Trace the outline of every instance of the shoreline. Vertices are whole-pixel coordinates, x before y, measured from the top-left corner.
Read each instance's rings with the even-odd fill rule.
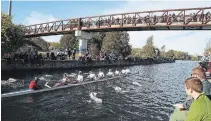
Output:
[[[34,64],[28,63],[24,63],[24,60],[11,60],[9,63],[6,59],[2,59],[1,62],[1,70],[2,72],[15,71],[27,71],[43,70],[47,70],[70,69],[75,69],[92,68],[111,67],[131,66],[136,65],[149,65],[154,64],[169,63],[173,63],[176,61],[174,60],[167,59],[163,60],[159,59],[155,59],[149,58],[151,59],[140,59],[133,61],[135,60],[125,60],[107,61],[99,61],[83,62],[75,60],[37,60],[32,63]]]

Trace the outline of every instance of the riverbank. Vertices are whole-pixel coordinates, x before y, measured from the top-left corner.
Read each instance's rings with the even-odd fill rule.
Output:
[[[99,61],[83,62],[76,60],[38,60],[31,62],[27,62],[23,60],[10,60],[2,59],[1,62],[1,70],[4,71],[14,71],[31,70],[37,70],[56,69],[75,69],[88,68],[107,67],[118,67],[123,66],[142,65],[158,64],[163,63],[171,63],[175,62],[175,60],[167,59],[153,59],[149,58],[147,59],[129,60],[124,60],[106,61]]]

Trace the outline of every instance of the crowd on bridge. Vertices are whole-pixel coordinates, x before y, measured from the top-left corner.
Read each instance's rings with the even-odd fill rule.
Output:
[[[181,13],[177,15],[175,13],[163,14],[162,16],[156,15],[147,15],[143,17],[136,15],[130,16],[132,15],[122,15],[125,17],[110,16],[100,17],[100,19],[96,18],[85,18],[81,19],[80,23],[81,27],[88,27],[86,28],[92,27],[109,26],[113,25],[117,25],[132,24],[132,25],[141,24],[154,25],[158,23],[167,23],[167,25],[170,25],[175,22],[181,22],[189,24],[187,23],[191,22],[202,22],[206,24],[207,23],[211,20],[211,14],[208,10],[208,12],[202,14],[198,13],[190,13],[189,15],[185,15]],[[79,20],[77,19],[72,19],[74,20],[70,20],[67,24],[62,24],[63,26],[63,28],[76,28],[80,26],[78,26]],[[38,31],[44,29],[46,30],[48,28],[44,27],[41,27],[39,28],[34,29],[30,28],[24,30],[28,33],[29,33],[36,30],[37,31],[36,29],[38,29]],[[55,28],[57,28],[57,30],[59,25],[57,25],[55,23]],[[53,25],[54,27],[54,24]],[[40,29],[41,28],[43,29]]]
[[[118,25],[120,25],[121,23],[126,24],[147,24],[152,25],[158,23],[169,23],[169,24],[173,22],[183,22],[184,20],[184,14],[177,15],[174,13],[170,14],[166,14],[162,16],[156,16],[158,15],[151,16],[147,15],[144,17],[140,17],[133,15],[135,16],[127,16],[129,17],[124,16],[123,18],[115,17],[114,16],[110,18],[101,18],[101,19],[96,21],[92,20],[82,20],[82,23],[81,23],[83,27],[98,26]],[[187,18],[185,21],[186,22],[196,22],[209,21],[211,18],[211,13],[209,12],[205,13],[207,14],[201,14],[191,13]]]

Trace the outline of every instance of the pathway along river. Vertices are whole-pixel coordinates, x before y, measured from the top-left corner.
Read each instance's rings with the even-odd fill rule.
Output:
[[[2,120],[5,121],[72,121],[168,121],[170,115],[174,110],[173,104],[177,103],[185,99],[184,81],[190,74],[192,68],[199,64],[197,62],[185,61],[176,61],[176,63],[171,63],[128,67],[133,72],[140,72],[140,76],[129,76],[125,78],[92,84],[84,86],[80,86],[67,89],[26,96],[14,97],[2,99]],[[70,70],[69,72],[67,70],[64,71],[41,72],[26,73],[24,74],[20,72],[10,76],[25,81],[25,89],[31,77],[37,76],[39,77],[50,74],[59,79],[64,72],[66,72],[70,73],[75,71]],[[103,102],[99,104],[95,103],[90,100],[89,93],[93,91],[98,93],[97,97],[101,98]],[[117,86],[123,89],[120,92],[113,89]],[[107,72],[109,68],[104,68],[103,71]],[[7,75],[1,77],[4,78],[8,78]],[[98,70],[97,68],[92,70]],[[4,89],[1,90],[6,92]]]

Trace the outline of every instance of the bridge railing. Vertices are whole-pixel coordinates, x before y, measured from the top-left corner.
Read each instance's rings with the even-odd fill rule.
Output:
[[[109,15],[97,16],[81,18],[72,19],[57,21],[26,26],[25,27],[25,35],[34,35],[38,34],[43,35],[47,33],[48,34],[60,34],[60,32],[64,33],[68,33],[72,32],[76,30],[93,31],[97,31],[102,30],[104,31],[112,29],[125,28],[146,27],[150,28],[151,29],[154,27],[159,26],[163,27],[180,26],[204,26],[208,24],[210,25],[211,23],[211,7],[207,7],[205,8],[199,8],[185,9],[163,10],[153,11],[135,12],[131,13],[113,14]]]

